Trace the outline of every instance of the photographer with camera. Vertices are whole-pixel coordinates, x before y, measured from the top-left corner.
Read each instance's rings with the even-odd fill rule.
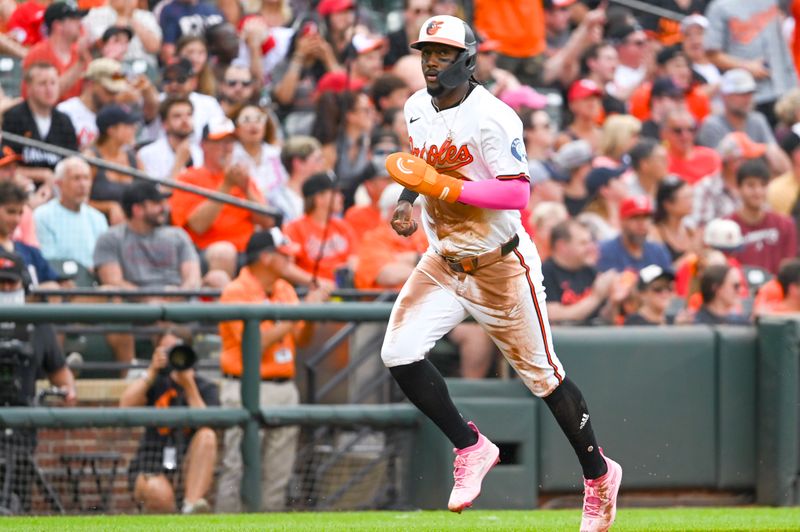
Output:
[[[206,427],[194,429],[148,427],[129,469],[129,481],[136,501],[149,513],[170,513],[176,511],[175,474],[182,472],[184,491],[181,511],[185,514],[210,512],[210,506],[204,497],[211,487],[217,452],[217,437],[213,429]],[[158,342],[145,377],[132,382],[124,391],[120,400],[120,407],[153,406],[157,408],[184,407],[201,408],[220,405],[217,386],[212,382],[196,374],[193,368],[197,356],[191,346],[191,332],[184,328],[173,327],[164,334]]]
[[[36,380],[45,376],[58,391],[66,406],[76,405],[76,394],[74,378],[58,345],[53,327],[48,324],[35,324],[5,322],[0,324],[0,407],[36,405]],[[27,512],[30,508],[30,484],[36,474],[33,459],[36,443],[36,431],[32,429],[5,429],[0,436],[0,456],[5,457],[5,464],[0,475],[0,513],[16,513]],[[30,276],[22,258],[17,254],[0,247],[0,306],[21,305],[25,303],[25,294],[30,285]]]

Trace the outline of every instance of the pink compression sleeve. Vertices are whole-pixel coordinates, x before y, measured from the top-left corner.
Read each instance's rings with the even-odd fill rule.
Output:
[[[482,208],[502,210],[516,210],[523,209],[527,206],[530,196],[530,184],[526,179],[522,178],[504,180],[496,179],[475,182],[471,181],[465,181],[458,202]]]

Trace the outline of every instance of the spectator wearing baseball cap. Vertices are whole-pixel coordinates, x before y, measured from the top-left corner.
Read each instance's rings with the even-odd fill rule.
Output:
[[[118,61],[107,58],[100,58],[92,61],[84,74],[81,95],[66,100],[57,105],[56,109],[68,115],[75,129],[80,149],[85,149],[94,142],[98,134],[96,120],[97,112],[103,107],[115,102],[120,93],[130,90],[130,86],[123,71],[122,66]]]
[[[53,65],[59,74],[60,101],[79,95],[81,90],[81,78],[91,59],[90,49],[91,43],[86,39],[81,39],[81,19],[87,12],[79,9],[72,1],[58,1],[52,3],[45,9],[43,18],[44,25],[47,29],[47,37],[30,48],[23,61],[23,70],[27,70],[32,65],[39,63],[47,63]],[[21,95],[27,98],[27,82],[24,78],[21,88]]]
[[[688,222],[697,227],[704,225],[713,219],[727,217],[739,208],[740,202],[736,180],[737,172],[742,163],[749,159],[760,158],[766,154],[767,147],[763,144],[755,143],[744,132],[734,132],[726,135],[719,144],[716,150],[722,160],[721,171],[702,179],[695,185],[693,212]]]
[[[225,114],[218,100],[214,97],[197,92],[198,78],[192,67],[191,62],[184,58],[177,58],[162,68],[162,99],[170,98],[189,99],[193,107],[193,119],[194,133],[191,140],[195,145],[200,143],[204,127],[212,121],[218,122],[225,119]],[[147,127],[143,135],[144,139],[156,141],[162,134],[163,126],[157,111],[157,107],[153,107],[144,117]]]
[[[534,95],[538,93],[530,87],[520,84],[519,80],[510,72],[497,66],[497,52],[500,46],[498,41],[478,36],[478,50],[474,75],[475,79],[494,95],[499,97],[503,94],[516,91],[523,87],[530,90]],[[516,96],[518,98],[523,95],[520,94]],[[530,91],[526,95],[531,96]],[[537,107],[529,106],[533,108],[541,108]]]
[[[685,93],[668,77],[659,77],[651,83],[643,85],[641,91],[637,90],[631,98],[632,114],[642,121],[641,136],[659,141],[661,140],[661,129],[667,117],[671,114],[681,109],[685,104]],[[638,107],[638,112],[633,112],[634,106]],[[641,106],[642,100],[646,103],[646,107]]]
[[[564,190],[564,204],[571,217],[576,217],[586,206],[591,198],[589,192],[586,180],[592,168],[591,164],[594,157],[594,152],[590,144],[584,140],[575,140],[563,145],[553,157],[553,164],[561,175],[560,181]]]
[[[156,67],[156,57],[160,49],[162,41],[162,30],[155,16],[150,11],[138,8],[135,3],[127,2],[113,2],[93,8],[83,20],[83,27],[94,43],[111,37],[105,34],[110,30],[127,34],[128,40],[127,52],[123,58],[126,61],[143,61],[151,67]]]
[[[619,206],[620,233],[618,237],[601,243],[598,270],[602,271],[613,270],[620,272],[628,270],[638,271],[651,264],[655,264],[666,270],[672,271],[672,263],[667,248],[662,244],[648,239],[652,226],[653,207],[651,200],[646,196],[631,196],[623,200]]]
[[[735,68],[725,72],[721,81],[720,89],[724,106],[723,113],[710,115],[702,124],[697,135],[697,144],[715,148],[726,134],[733,132],[743,132],[754,142],[766,145],[767,149],[765,155],[773,173],[776,174],[788,171],[791,166],[787,156],[780,148],[777,143],[767,118],[760,112],[753,109],[753,100],[757,86],[755,79],[746,69]]]
[[[259,305],[295,305],[300,301],[294,288],[287,278],[295,245],[277,227],[253,233],[246,246],[246,262],[236,278],[223,289],[220,299],[220,303]],[[265,320],[258,325],[262,341],[258,367],[260,407],[291,407],[299,403],[299,393],[294,380],[296,369],[296,347],[305,345],[313,336],[314,322]],[[280,511],[285,509],[287,487],[293,471],[299,428],[291,427],[270,428],[261,448],[264,458],[260,474],[269,490],[265,490],[259,501],[260,511]],[[224,407],[241,408],[241,378],[244,370],[242,348],[244,327],[241,321],[220,322],[219,331],[222,341],[220,368],[223,376],[220,395]],[[234,427],[225,432],[221,472],[217,481],[216,512],[241,512],[241,482],[243,465],[241,457],[242,428]],[[329,300],[329,290],[314,287],[310,290],[304,299],[305,303],[321,303]]]
[[[559,137],[558,145],[563,144],[572,140],[587,140],[595,151],[600,146],[601,133],[598,124],[602,121],[603,111],[602,100],[603,92],[602,88],[590,79],[581,79],[574,82],[570,87],[567,93],[567,102],[571,117],[570,121]]]
[[[337,189],[331,176],[323,172],[311,176],[302,186],[304,201],[304,216],[285,225],[284,231],[288,238],[300,245],[302,249],[295,262],[308,276],[307,282],[317,278],[333,281],[335,277],[335,270],[349,267],[352,271],[357,250],[357,236],[350,226],[343,220],[337,217],[342,211],[343,201],[341,192]]]
[[[774,125],[774,103],[780,96],[798,85],[797,73],[784,31],[781,10],[787,5],[774,0],[750,3],[733,0],[722,0],[709,3],[705,15],[711,23],[703,39],[711,61],[730,69],[744,69],[758,80],[755,95],[755,102],[759,111],[766,116],[770,124]],[[735,27],[744,20],[748,37],[731,37],[730,29]],[[766,142],[749,132],[751,137],[758,142]]]
[[[632,93],[647,77],[646,52],[648,40],[647,35],[639,25],[625,23],[612,26],[607,33],[607,38],[615,45],[619,59],[619,63],[616,69],[612,83],[608,87],[608,92],[614,97],[620,100],[627,101]]]
[[[237,264],[237,253],[244,253],[248,241],[256,226],[269,227],[274,226],[274,219],[233,206],[212,201],[188,192],[176,190],[170,200],[173,223],[187,231],[198,249],[204,253],[210,269],[220,269],[228,272],[231,278],[235,277]],[[263,196],[242,163],[232,163],[235,135],[235,127],[232,121],[224,117],[210,122],[203,127],[201,147],[203,152],[203,166],[192,166],[178,175],[177,181],[212,190],[220,191],[238,198],[264,204]]]
[[[580,214],[579,219],[588,225],[598,240],[606,240],[617,236],[620,227],[619,208],[620,204],[628,194],[627,188],[622,176],[629,170],[625,165],[613,168],[609,167],[593,167],[586,176],[585,181],[588,197],[588,203]]]
[[[713,63],[709,59],[704,43],[704,36],[709,27],[709,22],[706,17],[696,12],[684,18],[680,24],[680,30],[683,37],[681,44],[683,50],[689,59],[693,72],[701,78],[707,84],[713,87],[718,87],[721,77],[720,69]]]
[[[637,288],[637,293],[639,301],[639,309],[634,313],[626,316],[624,323],[627,327],[633,325],[646,326],[668,325],[675,322],[676,317],[666,314],[672,299],[676,296],[674,288],[674,281],[675,277],[672,272],[655,264],[651,264],[642,268],[638,273]]]
[[[101,108],[96,117],[98,136],[94,144],[85,151],[91,156],[137,170],[143,168],[133,149],[139,118],[125,107],[115,104],[111,104]],[[93,180],[91,196],[91,204],[107,217],[111,226],[123,222],[125,218],[120,203],[124,192],[133,180],[132,176],[106,170],[100,167],[93,167]]]

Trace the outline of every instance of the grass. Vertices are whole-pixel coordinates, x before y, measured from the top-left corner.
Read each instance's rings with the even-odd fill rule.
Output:
[[[371,531],[375,530],[398,531],[531,531],[578,530],[581,512],[573,510],[509,511],[471,510],[458,515],[443,511],[386,512],[296,513],[184,516],[159,516],[25,517],[0,518],[0,530],[73,532],[91,530],[107,532],[149,531],[162,532],[239,530],[246,531]],[[624,509],[619,511],[613,531],[779,531],[800,530],[800,508],[738,508],[700,508]]]

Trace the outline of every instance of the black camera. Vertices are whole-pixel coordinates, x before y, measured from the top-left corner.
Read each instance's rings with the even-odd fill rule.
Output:
[[[177,344],[170,349],[167,355],[168,361],[168,365],[162,370],[164,373],[168,373],[172,371],[184,371],[193,367],[197,360],[197,354],[191,346],[184,344]]]
[[[23,389],[22,380],[25,373],[30,371],[33,360],[33,355],[30,343],[21,341],[17,339],[1,339],[0,344],[0,406],[30,406],[30,398],[24,396],[25,392]]]

